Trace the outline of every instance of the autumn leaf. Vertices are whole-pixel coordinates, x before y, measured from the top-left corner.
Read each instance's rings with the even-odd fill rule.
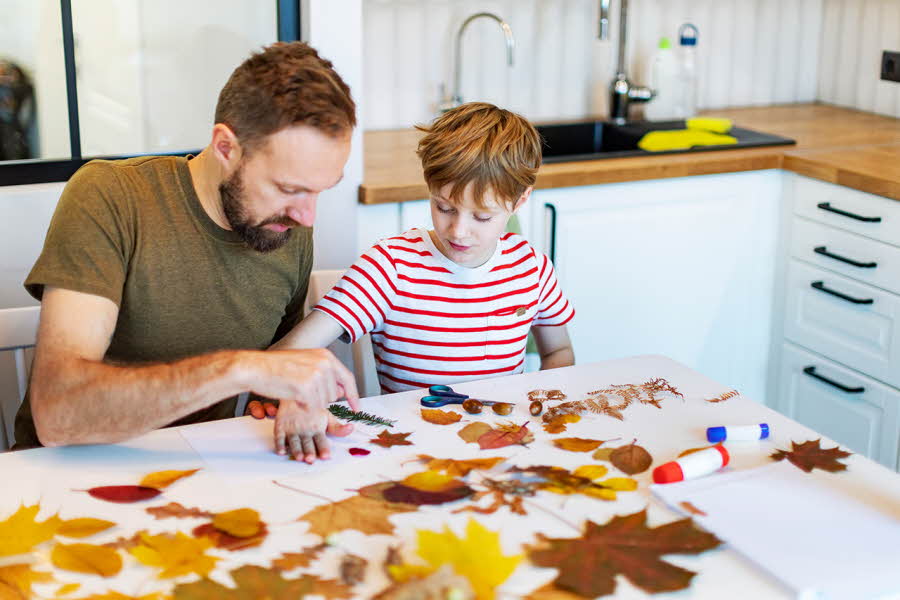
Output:
[[[259,514],[256,510],[248,508],[242,508],[215,514],[212,523],[216,529],[235,537],[250,537],[256,535],[262,527]]]
[[[679,501],[679,506],[687,512],[692,515],[707,516],[707,513],[697,507],[692,503],[688,501]]]
[[[294,569],[307,567],[315,560],[316,560],[321,552],[327,548],[326,544],[322,543],[302,550],[301,552],[293,553],[284,553],[281,557],[274,560],[272,564],[273,568],[283,571],[289,571]]]
[[[481,449],[494,449],[516,444],[520,444],[525,445],[534,439],[533,435],[527,428],[528,422],[520,426],[514,426],[514,428],[502,427],[495,428],[485,433],[478,438],[478,442]]]
[[[140,534],[141,544],[128,550],[142,564],[161,568],[159,578],[172,578],[193,573],[203,576],[207,575],[215,566],[218,558],[204,553],[213,544],[207,537],[193,538],[178,531],[175,535],[151,535],[144,533]]]
[[[465,476],[473,470],[488,470],[505,460],[505,457],[498,457],[478,459],[459,460],[434,458],[428,455],[419,455],[418,459],[426,463],[427,469],[438,471],[442,471],[452,476]]]
[[[455,573],[451,565],[444,565],[435,572],[420,578],[413,578],[401,583],[395,583],[375,596],[373,600],[442,600],[450,598],[454,600],[473,600],[475,596],[470,583],[467,579]]]
[[[114,591],[110,591],[105,593],[82,597],[72,600],[171,600],[170,598],[162,593],[151,593],[139,597],[135,596],[127,595]]]
[[[705,399],[706,402],[713,403],[717,403],[726,401],[741,394],[737,390],[731,390],[712,398]]]
[[[598,448],[608,440],[598,440],[573,437],[567,438],[559,438],[552,441],[553,444],[558,448],[569,451],[576,452],[586,452],[594,450]]]
[[[537,488],[543,490],[559,494],[580,494],[603,500],[615,500],[619,491],[633,491],[637,489],[637,485],[634,480],[626,478],[614,478],[599,480],[607,474],[607,468],[602,465],[583,465],[572,472],[560,467],[549,466],[513,467],[509,472],[516,473],[521,473],[541,478],[543,481],[538,483]]]
[[[21,505],[19,509],[4,521],[0,521],[0,557],[27,553],[35,546],[52,538],[62,522],[55,514],[38,523],[35,519],[40,510],[40,504],[27,506]]]
[[[122,559],[118,552],[114,549],[102,546],[89,544],[57,544],[54,548],[51,555],[51,562],[58,568],[77,572],[110,577],[120,572],[122,567]]]
[[[206,518],[212,516],[212,513],[198,508],[188,508],[176,502],[171,502],[163,506],[157,507],[151,507],[144,509],[157,519],[174,518]]]
[[[279,571],[256,566],[246,565],[230,572],[236,587],[231,589],[209,579],[202,579],[192,583],[176,585],[171,596],[174,600],[248,600],[262,598],[269,600],[297,600],[313,593],[313,582],[308,579],[284,579]]]
[[[581,415],[569,413],[567,414],[555,415],[548,419],[544,417],[544,423],[543,427],[546,432],[554,434],[564,432],[567,428],[567,424],[577,422],[581,420]]]
[[[256,533],[250,536],[240,537],[231,535],[216,528],[213,523],[209,523],[197,526],[192,530],[192,534],[196,537],[205,537],[210,539],[215,547],[231,551],[242,550],[258,546],[264,541],[268,534],[268,530],[265,523],[260,522],[260,526]]]
[[[79,573],[86,573],[103,577],[111,577],[122,570],[122,558],[116,550],[93,544],[57,544],[53,549],[50,560],[56,568]]]
[[[394,526],[388,519],[394,514],[417,511],[417,506],[371,498],[363,495],[356,495],[341,501],[319,506],[302,515],[298,520],[310,523],[310,533],[326,537],[334,533],[348,529],[357,530],[367,535],[382,534],[394,534]]]
[[[461,420],[462,416],[460,413],[435,409],[422,408],[421,411],[422,418],[427,422],[439,425],[447,425],[455,423]]]
[[[615,593],[616,587],[616,575],[621,574],[633,584],[649,593],[655,593],[687,589],[695,573],[663,561],[661,557],[666,554],[697,554],[720,545],[721,541],[711,534],[695,528],[690,517],[654,528],[646,526],[646,510],[624,516],[615,516],[603,526],[587,520],[583,536],[576,538],[549,538],[538,532],[537,543],[528,548],[529,560],[537,566],[560,569],[553,585],[560,589],[591,598]]]
[[[592,454],[592,458],[596,460],[606,461],[610,461],[611,453],[616,449],[612,448],[599,448]]]
[[[377,437],[369,440],[372,443],[388,448],[399,445],[413,445],[413,443],[406,439],[413,432],[401,433],[391,433],[385,428]]]
[[[157,497],[161,492],[157,489],[152,487],[128,485],[121,485],[119,486],[103,486],[91,488],[87,491],[91,496],[104,501],[119,503],[131,503]]]
[[[188,477],[200,470],[199,468],[190,470],[167,470],[151,473],[145,476],[141,481],[139,485],[141,486],[159,489],[164,489],[176,481],[183,478]]]
[[[119,537],[117,540],[103,544],[103,546],[108,548],[128,550],[141,544],[141,534],[148,532],[146,530],[142,530],[129,537]]]
[[[6,566],[0,566],[0,599],[23,600],[32,597],[31,588],[33,583],[44,583],[54,581],[51,573],[39,571],[33,571],[30,564],[13,564]]]
[[[394,484],[386,487],[378,487],[368,486],[367,494],[371,494],[373,490],[377,490],[380,497],[389,502],[397,502],[416,505],[426,505],[442,504],[458,500],[472,495],[474,491],[460,479],[431,470],[411,475],[400,482],[390,482]]]
[[[488,432],[492,429],[487,423],[481,421],[477,421],[467,425],[458,431],[458,436],[468,443],[476,443],[479,438],[484,434]]]
[[[777,461],[786,458],[793,464],[807,473],[816,468],[831,472],[845,471],[848,466],[837,459],[848,457],[852,454],[842,450],[838,447],[824,449],[820,447],[821,438],[816,440],[811,440],[798,444],[792,441],[792,451],[779,450],[771,455],[772,459]]]
[[[532,592],[523,600],[583,600],[583,596],[566,591],[558,588],[551,582]]]
[[[521,555],[507,556],[502,553],[498,534],[485,528],[474,519],[470,519],[466,528],[466,536],[462,539],[446,526],[442,533],[424,530],[417,530],[418,543],[417,554],[427,562],[431,572],[437,571],[443,565],[451,565],[456,573],[469,580],[478,600],[489,600],[495,597],[494,590],[510,576],[522,559]],[[407,569],[417,577],[422,570],[415,565],[400,565],[389,567],[390,571],[398,581],[405,581]]]
[[[713,445],[708,446],[691,448],[685,450],[678,454],[678,458],[692,454],[698,452],[714,447]]]
[[[368,561],[360,556],[348,553],[342,557],[339,568],[340,582],[345,585],[352,586],[362,582],[365,578],[365,572],[368,565]]]
[[[612,451],[609,458],[613,465],[621,471],[627,474],[632,475],[646,471],[652,463],[652,457],[646,449],[633,443],[619,447]]]
[[[75,592],[81,587],[81,583],[67,583],[59,587],[55,593],[56,597],[64,596]]]
[[[64,521],[57,530],[57,534],[68,537],[79,538],[88,537],[117,525],[113,522],[101,519],[89,518],[78,518]]]

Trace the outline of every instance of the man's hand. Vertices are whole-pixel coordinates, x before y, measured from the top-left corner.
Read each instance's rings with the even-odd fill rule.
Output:
[[[312,464],[317,458],[324,459],[330,458],[330,450],[326,434],[346,437],[353,429],[353,425],[340,423],[327,409],[313,408],[293,402],[283,402],[280,407],[275,420],[274,437],[276,452],[282,455],[288,453],[296,460]]]

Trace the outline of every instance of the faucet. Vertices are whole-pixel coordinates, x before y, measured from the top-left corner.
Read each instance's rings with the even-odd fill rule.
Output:
[[[657,94],[649,87],[636,85],[627,78],[624,67],[625,55],[628,0],[620,0],[619,31],[618,42],[616,75],[610,85],[610,118],[614,123],[622,125],[628,121],[628,108],[632,102],[646,102],[650,100]],[[600,0],[599,40],[607,40],[609,32],[609,8],[610,0]]]
[[[510,26],[497,15],[489,12],[481,12],[469,16],[461,25],[456,35],[454,63],[454,83],[450,100],[440,103],[439,108],[440,112],[445,112],[462,104],[463,100],[461,94],[461,57],[462,37],[467,26],[473,21],[479,18],[488,18],[497,22],[505,36],[507,60],[508,65],[512,67],[514,63],[514,52],[515,43]]]

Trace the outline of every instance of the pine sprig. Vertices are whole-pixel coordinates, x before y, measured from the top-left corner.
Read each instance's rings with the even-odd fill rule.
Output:
[[[363,422],[370,425],[382,425],[388,427],[392,427],[395,421],[387,419],[361,411],[352,411],[347,407],[340,404],[330,404],[328,410],[336,417],[343,420],[351,422]]]

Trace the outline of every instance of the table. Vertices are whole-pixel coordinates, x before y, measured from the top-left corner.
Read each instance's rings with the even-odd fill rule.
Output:
[[[260,547],[234,552],[210,551],[221,559],[210,577],[224,585],[231,585],[227,572],[243,564],[269,565],[277,556],[322,542],[298,517],[317,506],[353,495],[352,489],[385,480],[399,480],[425,467],[410,459],[419,454],[458,459],[497,456],[510,457],[499,467],[550,464],[572,469],[583,464],[597,464],[588,454],[562,451],[548,441],[554,437],[621,438],[610,445],[629,443],[634,438],[654,456],[654,467],[676,457],[684,449],[706,445],[705,427],[731,423],[770,423],[771,440],[727,444],[732,458],[728,471],[740,471],[771,463],[768,455],[776,449],[789,449],[791,440],[803,441],[823,436],[741,395],[720,403],[705,402],[729,389],[670,359],[659,356],[643,356],[455,385],[455,389],[474,396],[520,403],[510,417],[496,417],[490,411],[477,417],[464,414],[463,423],[446,426],[428,424],[420,418],[417,391],[363,399],[363,410],[398,421],[392,431],[411,432],[412,445],[383,449],[366,442],[384,428],[362,425],[347,439],[334,441],[332,460],[309,466],[266,454],[271,421],[254,422],[250,417],[155,431],[121,444],[39,449],[0,455],[0,521],[24,504],[42,503],[41,516],[58,512],[62,518],[97,517],[115,521],[119,526],[82,541],[101,544],[146,528],[152,533],[182,531],[188,533],[204,519],[155,519],[143,509],[175,502],[216,512],[245,507],[257,509],[271,532]],[[493,514],[451,513],[460,503],[422,507],[419,511],[393,515],[394,535],[367,535],[347,529],[333,537],[337,547],[307,569],[287,573],[286,578],[306,571],[333,579],[342,548],[369,559],[366,579],[354,589],[357,598],[371,597],[389,583],[380,566],[388,547],[402,541],[404,557],[413,562],[417,528],[439,531],[445,524],[461,536],[470,517],[499,534],[505,554],[519,554],[539,531],[550,537],[572,537],[578,534],[562,520],[581,524],[587,516],[597,523],[647,508],[649,525],[656,526],[682,517],[659,501],[648,489],[652,468],[636,476],[638,491],[620,493],[614,502],[540,492],[532,500],[544,510],[530,510],[526,518],[502,508]],[[564,390],[570,400],[582,398],[589,391],[612,384],[641,383],[662,376],[685,396],[665,398],[660,408],[635,403],[624,410],[622,421],[603,415],[588,415],[556,437],[544,432],[527,410],[526,392],[536,388]],[[698,572],[689,589],[667,597],[709,599],[735,596],[774,599],[793,597],[790,589],[725,545],[697,556],[667,555],[665,561]],[[82,583],[72,598],[113,590],[134,596],[172,589],[173,584],[191,581],[195,576],[163,581],[123,551],[125,566],[120,574],[108,579],[54,569],[57,584],[34,587],[49,598],[62,581]],[[837,478],[850,490],[864,489],[868,500],[882,506],[900,521],[900,476],[864,457],[851,455],[846,473],[801,475]],[[156,499],[134,504],[111,504],[79,491],[93,486],[138,483],[145,474],[160,470],[197,468],[201,471],[170,486]],[[520,445],[488,450],[464,443],[456,434],[466,420],[502,421],[509,418],[521,423],[530,420],[536,439],[527,448]],[[556,570],[536,568],[524,561],[497,592],[497,598],[521,598],[555,577]],[[647,598],[646,594],[619,575],[614,598]],[[34,552],[35,566],[49,568],[50,542]],[[350,456],[348,447],[364,447],[372,451],[368,456]],[[314,493],[301,494],[273,484],[273,480]],[[823,448],[837,445],[823,437]]]

